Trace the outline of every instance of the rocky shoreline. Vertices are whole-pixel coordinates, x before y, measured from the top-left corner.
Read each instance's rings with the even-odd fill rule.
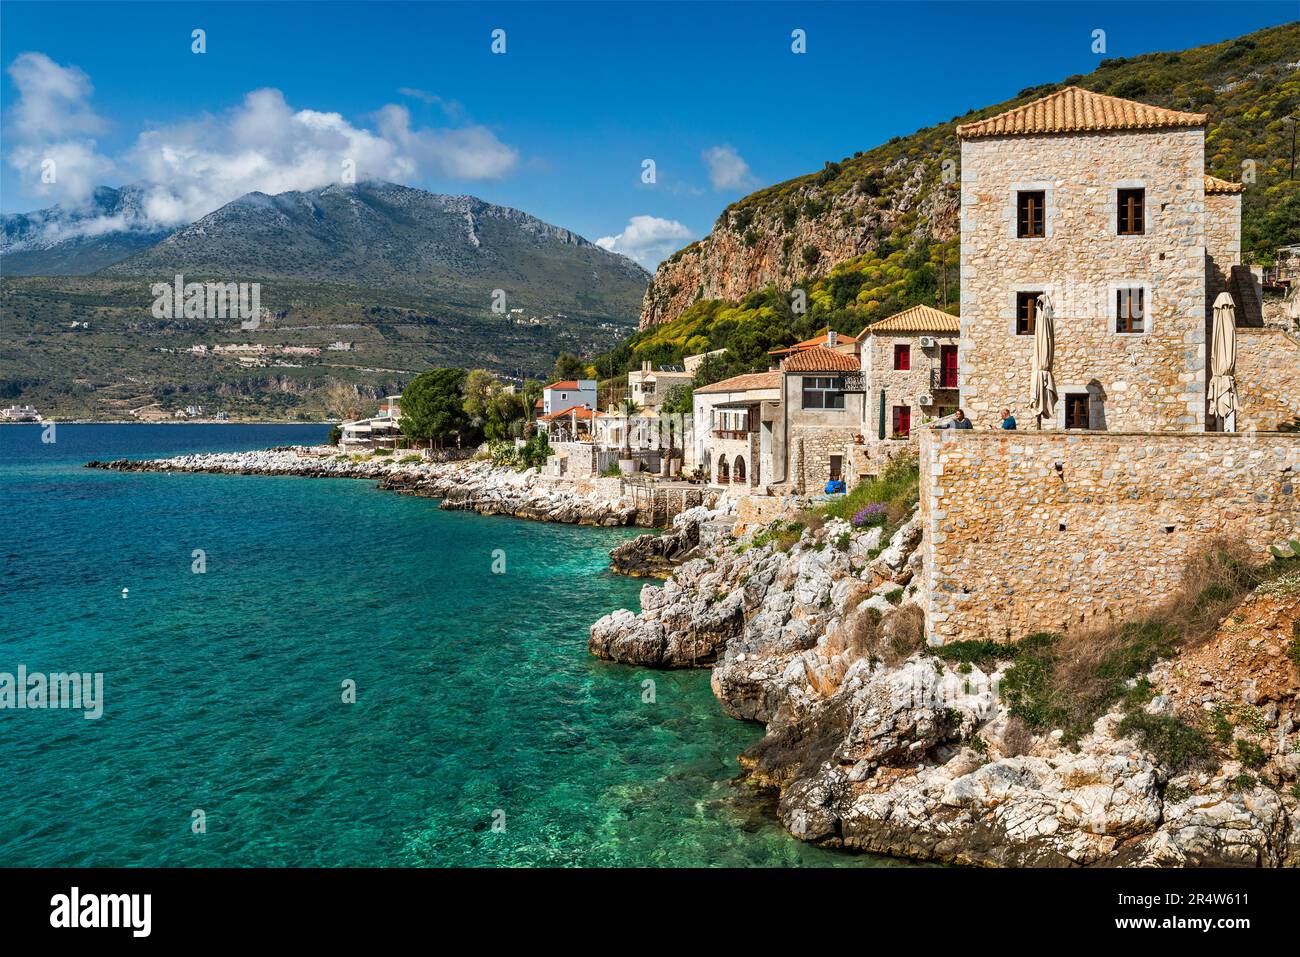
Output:
[[[767,735],[739,758],[749,782],[778,794],[778,816],[792,835],[807,842],[909,858],[988,866],[1300,866],[1300,740],[1300,672],[1286,661],[1286,641],[1300,619],[1300,581],[1288,594],[1251,596],[1229,618],[1203,654],[1206,666],[1179,659],[1160,661],[1146,677],[1152,696],[1143,713],[1154,716],[1225,709],[1240,716],[1232,734],[1248,738],[1262,762],[1247,766],[1230,755],[1215,770],[1170,768],[1119,727],[1123,714],[1116,706],[1071,746],[1059,731],[1034,735],[1013,715],[998,690],[1011,662],[949,663],[924,646],[919,589],[919,526],[913,517],[884,542],[879,528],[857,529],[838,519],[807,529],[785,523],[704,544],[663,584],[642,588],[640,614],[620,609],[592,625],[588,650],[602,658],[657,668],[712,667],[712,688],[729,716],[764,723]],[[1270,682],[1212,675],[1210,663],[1235,656],[1244,662],[1240,674],[1272,674]],[[1249,638],[1230,631],[1250,627]]]
[[[444,462],[404,461],[404,455],[357,460],[326,447],[292,446],[246,452],[192,454],[152,460],[91,461],[85,467],[120,472],[193,472],[244,475],[366,479],[379,481],[379,488],[405,494],[442,499],[441,508],[551,522],[611,527],[634,524],[637,514],[636,506],[624,498],[617,480],[570,481],[550,479],[533,470],[518,472],[478,460]]]

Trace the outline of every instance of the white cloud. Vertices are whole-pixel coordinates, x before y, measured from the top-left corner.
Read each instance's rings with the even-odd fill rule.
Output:
[[[308,190],[347,180],[345,168],[358,180],[379,179],[408,183],[425,176],[466,181],[498,179],[519,166],[520,154],[486,126],[463,122],[443,127],[414,127],[406,106],[385,105],[364,125],[356,125],[338,113],[291,107],[278,89],[259,89],[248,93],[240,104],[221,114],[144,130],[116,162],[98,154],[89,135],[105,127],[89,105],[90,79],[76,67],[61,67],[41,53],[25,53],[8,68],[20,95],[8,118],[15,145],[7,157],[33,192],[67,205],[79,205],[112,173],[146,186],[144,212],[150,226],[172,226],[189,222],[248,192],[280,193],[289,190]],[[40,183],[41,160],[54,157],[58,165],[57,185]],[[448,116],[458,108],[426,93],[422,96],[443,106]],[[413,96],[423,91],[403,90]]]
[[[400,87],[397,92],[403,96],[412,98],[431,106],[436,106],[441,109],[448,119],[458,122],[464,115],[464,106],[457,101],[445,98],[420,88],[406,87]]]
[[[708,169],[710,180],[715,190],[726,190],[743,189],[753,186],[756,182],[747,163],[732,146],[723,144],[705,149],[701,155]]]
[[[694,238],[691,230],[680,222],[646,215],[638,215],[630,218],[624,230],[616,235],[603,237],[596,240],[596,245],[610,251],[621,253],[633,259],[646,268],[653,269],[665,258],[683,244]]]
[[[7,119],[10,164],[18,171],[26,190],[54,201],[79,205],[85,202],[99,183],[114,170],[113,162],[99,153],[93,136],[107,128],[104,120],[95,113],[89,102],[93,89],[88,76],[75,66],[61,66],[39,51],[17,55],[7,70],[19,95]]]

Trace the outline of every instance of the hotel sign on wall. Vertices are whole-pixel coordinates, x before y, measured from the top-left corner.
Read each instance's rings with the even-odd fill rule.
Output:
[[[866,383],[865,374],[861,372],[852,372],[843,374],[841,381],[841,391],[848,393],[865,393],[866,389]]]

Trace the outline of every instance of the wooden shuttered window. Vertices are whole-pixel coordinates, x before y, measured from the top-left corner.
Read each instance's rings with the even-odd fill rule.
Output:
[[[1017,238],[1043,238],[1045,234],[1045,191],[1020,191],[1017,195]]]
[[[1118,191],[1117,230],[1118,235],[1142,235],[1145,231],[1145,189],[1122,189]]]

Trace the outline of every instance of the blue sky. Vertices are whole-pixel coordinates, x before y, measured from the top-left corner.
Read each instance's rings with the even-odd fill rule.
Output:
[[[1022,88],[1093,70],[1092,30],[1104,29],[1110,58],[1214,42],[1295,18],[1295,3],[1035,3],[482,3],[473,5],[418,3],[3,3],[3,160],[0,183],[4,213],[75,201],[92,183],[162,182],[151,216],[187,220],[247,189],[307,188],[332,179],[342,157],[353,157],[358,172],[442,192],[467,193],[521,209],[593,239],[608,237],[647,265],[708,230],[725,205],[756,188],[802,174],[898,135],[1013,96]],[[40,183],[40,158],[61,159],[56,184]],[[807,53],[791,53],[791,30],[806,30]],[[506,30],[506,54],[491,53],[491,32]],[[206,30],[207,53],[190,52],[195,28]],[[656,163],[656,183],[641,182],[645,158]]]

